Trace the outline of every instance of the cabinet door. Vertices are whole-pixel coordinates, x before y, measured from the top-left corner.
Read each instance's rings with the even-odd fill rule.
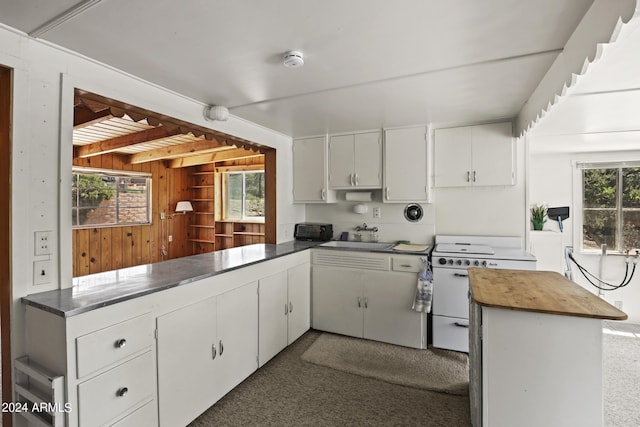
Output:
[[[354,149],[355,153],[354,162],[354,169],[355,175],[354,182],[357,188],[381,188],[382,183],[381,174],[381,162],[382,150],[379,131],[369,133],[355,134],[354,139]]]
[[[323,202],[327,200],[326,176],[326,142],[325,137],[318,137],[314,138],[293,140],[293,196],[295,202]]]
[[[434,163],[435,167],[434,176],[434,185],[437,187],[458,187],[471,185],[472,175],[471,145],[472,131],[472,126],[442,129],[436,129],[434,133]]]
[[[158,338],[157,342],[158,374],[158,389],[160,426],[173,426],[186,425],[217,401],[217,382],[215,377],[217,352],[216,298],[213,297],[164,315],[157,318]]]
[[[287,346],[287,316],[289,308],[287,297],[287,272],[283,271],[259,280],[259,326],[260,330],[259,339],[259,365],[261,366]]]
[[[426,139],[426,127],[421,127],[385,130],[384,153],[384,178],[383,201],[388,202],[408,202],[429,201],[428,178],[429,174],[428,155],[428,147]]]
[[[217,296],[218,353],[219,351],[216,370],[216,382],[220,385],[218,399],[228,392],[251,374],[257,369],[258,343],[258,282],[252,282]]]
[[[364,299],[365,303],[364,316],[364,338],[400,345],[417,348],[423,348],[425,334],[424,319],[420,313],[411,309],[417,284],[417,274],[407,273],[375,272],[364,272]]]
[[[330,189],[351,188],[355,185],[354,176],[354,135],[330,136],[329,147],[329,185]]]
[[[473,165],[472,176],[475,178],[472,184],[485,186],[500,185],[511,185],[515,184],[514,162],[514,145],[512,135],[512,127],[510,122],[504,123],[496,123],[474,126],[472,128],[472,153]]]
[[[310,327],[310,306],[311,302],[310,293],[311,292],[310,285],[311,281],[310,274],[310,264],[307,263],[291,268],[287,271],[287,275],[289,304],[287,344],[291,344],[307,331]]]
[[[357,337],[362,337],[362,271],[330,267],[312,267],[313,307],[313,328],[319,330]]]

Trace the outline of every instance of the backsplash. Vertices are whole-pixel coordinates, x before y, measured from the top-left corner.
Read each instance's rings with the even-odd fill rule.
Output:
[[[435,210],[433,204],[420,203],[424,211],[424,217],[414,224],[406,220],[404,216],[404,211],[406,204],[389,204],[381,202],[381,194],[374,192],[374,200],[370,202],[364,202],[368,207],[368,212],[364,214],[359,214],[354,211],[355,206],[363,202],[347,202],[343,193],[338,195],[339,202],[331,204],[306,204],[306,222],[325,222],[333,224],[334,239],[339,239],[342,232],[349,232],[349,240],[353,240],[356,226],[362,226],[364,222],[369,227],[378,227],[378,237],[380,242],[392,242],[400,240],[407,240],[415,244],[432,244],[435,233]],[[362,231],[362,241],[369,241],[369,233]],[[374,218],[374,208],[380,208],[380,218]]]

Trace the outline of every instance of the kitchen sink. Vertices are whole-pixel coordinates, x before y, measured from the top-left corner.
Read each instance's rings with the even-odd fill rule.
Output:
[[[343,241],[329,241],[318,246],[325,247],[330,247],[350,249],[373,250],[391,250],[395,244],[394,243],[374,242]]]

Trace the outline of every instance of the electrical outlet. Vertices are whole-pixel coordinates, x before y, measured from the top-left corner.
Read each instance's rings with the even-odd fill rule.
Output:
[[[168,242],[172,242],[173,241],[173,237],[172,235],[168,235]]]
[[[165,212],[160,212],[160,218],[161,220],[165,220],[166,216],[165,218]]]
[[[615,307],[621,310],[622,310],[623,304],[623,302],[618,300],[614,302]]]
[[[380,207],[374,207],[373,210],[373,218],[380,218],[381,216],[381,211]]]
[[[35,234],[34,253],[36,256],[43,255],[51,255],[52,251],[51,231],[36,231]]]
[[[33,281],[34,285],[39,285],[51,283],[51,260],[42,260],[40,261],[34,261]]]

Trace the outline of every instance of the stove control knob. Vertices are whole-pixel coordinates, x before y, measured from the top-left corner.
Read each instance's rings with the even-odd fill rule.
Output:
[[[448,262],[450,265],[453,265],[453,260],[451,259],[449,259]]]
[[[457,260],[456,263],[457,265],[461,265],[462,263],[462,261],[461,260]]]
[[[479,266],[480,264],[481,263],[477,260],[475,260],[474,263],[475,266]]]
[[[438,263],[441,265],[443,265],[447,263],[447,260],[444,258],[439,258]]]
[[[482,261],[482,265],[483,267],[487,267],[487,261]]]
[[[470,264],[470,261],[469,260],[465,260],[464,264],[467,266],[471,265]]]

